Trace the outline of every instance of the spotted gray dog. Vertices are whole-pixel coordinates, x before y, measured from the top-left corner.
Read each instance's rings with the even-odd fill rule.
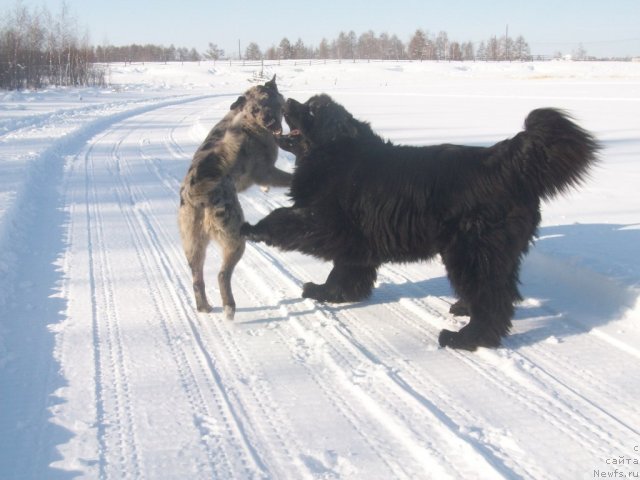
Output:
[[[236,193],[256,184],[263,186],[289,186],[292,175],[275,167],[278,149],[274,135],[281,133],[284,98],[278,91],[274,75],[270,82],[250,88],[231,105],[230,110],[220,122],[216,124],[195,153],[190,167],[182,184],[179,213],[179,223],[183,246],[192,274],[194,294],[198,311],[209,313],[212,309],[206,297],[203,270],[207,246],[212,238],[222,247],[222,265],[217,277],[225,316],[231,320],[235,313],[235,303],[231,287],[231,276],[245,249],[245,240],[240,234],[240,226],[244,223],[243,213]]]

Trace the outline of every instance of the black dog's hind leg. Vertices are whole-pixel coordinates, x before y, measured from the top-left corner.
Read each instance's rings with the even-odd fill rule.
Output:
[[[481,243],[462,243],[449,249],[442,255],[450,281],[462,300],[457,305],[461,307],[468,306],[470,322],[458,332],[444,330],[440,333],[439,342],[441,346],[473,351],[478,347],[496,348],[500,345],[502,337],[509,332],[514,311],[514,302],[520,299],[517,286],[520,254],[517,250],[503,251]]]
[[[330,273],[325,283],[321,285],[309,282],[304,285],[302,297],[307,298],[311,298],[323,302],[339,303],[360,301],[366,298],[370,295],[377,276],[377,265],[356,265],[334,262],[334,267]]]
[[[506,291],[502,292],[493,291],[485,294],[480,293],[471,304],[470,311],[470,322],[459,331],[455,332],[444,329],[439,334],[439,344],[444,347],[473,351],[480,347],[496,348],[500,346],[501,338],[509,332],[514,309],[512,300]]]
[[[470,316],[470,310],[469,305],[467,301],[461,298],[458,301],[451,305],[449,312],[450,313],[455,316]]]

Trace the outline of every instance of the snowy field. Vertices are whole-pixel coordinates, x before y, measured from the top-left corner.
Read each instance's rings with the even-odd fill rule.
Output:
[[[240,93],[249,87],[258,67],[200,64],[111,66],[111,89],[55,89],[37,92],[0,92],[0,479],[404,479],[571,479],[640,478],[640,63],[347,63],[322,65],[290,64],[265,68],[265,77],[276,73],[283,94],[301,100],[325,91],[393,142],[418,145],[443,142],[488,145],[518,133],[529,110],[548,106],[564,108],[603,142],[601,162],[584,188],[544,205],[540,235],[525,262],[521,278],[524,300],[517,309],[513,331],[500,349],[467,353],[438,348],[437,335],[441,328],[457,329],[465,322],[446,313],[454,298],[440,263],[383,266],[373,296],[364,303],[327,306],[299,298],[303,281],[323,281],[330,266],[305,256],[250,243],[233,279],[238,311],[234,322],[222,319],[216,277],[220,254],[212,245],[206,266],[208,295],[216,307],[212,314],[197,314],[176,224],[179,185],[197,146]],[[246,218],[253,222],[288,201],[284,189],[251,189],[240,196]],[[282,151],[277,165],[292,171],[294,158]]]

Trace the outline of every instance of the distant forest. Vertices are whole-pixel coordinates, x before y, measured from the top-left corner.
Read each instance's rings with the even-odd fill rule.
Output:
[[[262,51],[257,43],[249,42],[244,50],[228,55],[214,43],[210,43],[206,52],[200,53],[194,48],[188,49],[155,45],[97,46],[90,45],[88,32],[82,35],[78,32],[76,19],[71,15],[65,2],[57,15],[53,15],[45,8],[31,10],[18,2],[14,8],[0,14],[0,89],[40,88],[50,85],[100,86],[106,84],[106,64],[117,62],[159,62],[223,60],[233,57],[249,61],[303,59],[423,60],[450,61],[524,61],[532,59],[529,46],[522,36],[512,38],[507,35],[493,36],[477,45],[472,42],[459,42],[449,38],[447,33],[442,31],[435,35],[421,29],[416,30],[407,43],[392,35],[370,31],[358,35],[354,32],[340,32],[335,40],[324,39],[316,46],[306,45],[300,38],[294,43],[286,38]],[[573,58],[587,57],[585,51],[580,48]]]
[[[245,49],[244,58],[248,60],[309,59],[354,59],[403,60],[473,61],[477,60],[498,61],[525,61],[531,58],[530,48],[523,37],[494,36],[475,47],[473,42],[460,42],[450,39],[447,33],[441,30],[436,36],[418,28],[406,44],[395,35],[384,33],[377,35],[371,30],[358,35],[354,32],[341,32],[335,40],[322,39],[318,46],[308,46],[299,38],[294,44],[284,37],[277,46],[273,45],[262,52],[257,44],[252,42]],[[217,51],[216,45],[211,44],[206,54],[208,58],[215,58]]]

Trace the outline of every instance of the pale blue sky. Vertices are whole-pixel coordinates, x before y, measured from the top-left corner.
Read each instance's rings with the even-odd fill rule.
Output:
[[[157,0],[67,0],[67,5],[74,14],[82,31],[88,28],[93,44],[109,43],[113,45],[149,43],[193,47],[204,53],[210,41],[217,44],[228,54],[237,54],[239,39],[243,50],[253,40],[264,50],[286,36],[293,43],[300,37],[306,44],[317,46],[323,36],[330,40],[336,38],[339,32],[352,30],[358,35],[370,29],[377,33],[385,32],[398,35],[405,43],[418,27],[435,34],[445,30],[451,40],[480,42],[494,35],[503,35],[508,24],[510,36],[523,35],[530,45],[533,54],[571,53],[581,42],[588,54],[600,56],[640,56],[640,0],[527,0],[490,0],[486,2],[455,0],[434,1],[422,0],[320,0],[311,2],[275,0],[185,0],[181,1]],[[61,0],[22,0],[23,5],[33,7],[46,5],[54,14],[60,11]],[[1,12],[16,5],[16,0],[0,0]]]

